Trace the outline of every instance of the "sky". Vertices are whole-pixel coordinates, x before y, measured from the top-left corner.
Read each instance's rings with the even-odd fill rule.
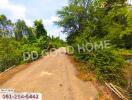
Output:
[[[33,26],[33,24],[34,20],[38,19],[42,19],[43,21],[43,23],[48,33],[48,35],[52,36],[52,35],[56,37],[59,36],[60,36],[61,39],[65,40],[66,36],[67,35],[65,35],[61,32],[62,30],[63,29],[56,25],[55,26],[54,21],[56,21],[60,19],[57,16],[56,12],[64,6],[66,6],[68,4],[68,0],[0,0],[0,14],[2,14],[6,15],[7,18],[13,20],[11,21],[15,22],[19,19],[25,20],[26,24],[29,26]]]

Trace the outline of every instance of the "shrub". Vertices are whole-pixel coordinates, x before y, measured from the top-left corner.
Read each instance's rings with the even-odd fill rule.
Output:
[[[22,54],[22,58],[24,53],[29,53],[31,56],[31,52],[35,52],[33,51],[37,52],[38,56],[38,59],[41,55],[41,49],[38,47],[32,44],[26,44],[22,45],[20,49],[22,53],[21,56]],[[24,57],[22,61],[23,63],[26,62],[30,62],[34,59],[30,59],[32,58],[30,57],[31,58],[25,61],[24,62]],[[34,54],[34,56],[35,56],[35,55]]]
[[[13,39],[1,38],[0,41],[0,48],[1,46],[0,51],[1,51],[0,54],[0,71],[3,71],[14,65],[16,65],[20,63],[22,58],[21,57],[21,51],[19,50],[19,46],[20,46],[19,42],[17,42]]]
[[[126,83],[126,81],[124,77],[123,78],[124,74],[123,70],[125,62],[123,58],[117,54],[114,53],[113,49],[102,49],[104,50],[99,50],[91,52],[83,53],[79,53],[75,52],[75,54],[74,54],[77,60],[82,62],[88,65],[90,65],[88,68],[87,66],[85,67],[90,69],[90,70],[95,72],[96,74],[97,79],[100,81],[105,81],[114,82],[115,84],[124,86]]]
[[[114,51],[110,49],[106,49],[104,50],[100,50],[96,51],[94,62],[96,73],[97,79],[102,81],[103,80],[109,81],[110,82],[114,82],[115,84],[124,86],[126,84],[126,80],[125,79],[123,70],[125,62],[123,58],[120,56],[112,52]]]

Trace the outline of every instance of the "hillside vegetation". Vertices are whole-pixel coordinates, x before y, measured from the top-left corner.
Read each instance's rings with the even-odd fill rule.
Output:
[[[127,67],[127,63],[119,52],[122,51],[129,51],[130,54],[132,50],[132,7],[125,2],[128,0],[69,0],[69,5],[58,11],[57,13],[60,19],[56,24],[64,28],[63,32],[68,35],[67,40],[69,44],[75,48],[73,56],[81,63],[85,64],[85,67],[83,67],[83,72],[85,69],[85,71],[89,70],[95,73],[96,75],[97,80],[104,82],[103,81],[111,82],[120,86],[127,86],[127,80],[125,76],[126,75],[125,70]],[[108,48],[102,48],[102,46],[91,50],[91,45],[88,45],[87,47],[89,51],[84,50],[84,44],[91,43],[96,43],[100,44],[100,41],[105,41],[107,40],[111,41],[110,42],[110,47]],[[82,66],[80,66],[81,71],[82,70]],[[80,46],[78,50],[78,45]]]

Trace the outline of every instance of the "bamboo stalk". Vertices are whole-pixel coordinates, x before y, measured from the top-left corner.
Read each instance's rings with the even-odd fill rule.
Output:
[[[112,90],[120,99],[124,100],[128,100],[116,87],[111,83],[109,84],[105,82],[106,86]]]
[[[110,82],[110,86],[120,95],[123,100],[127,100],[122,94],[119,90],[118,91],[116,87],[115,89],[115,86],[111,83]]]
[[[122,98],[111,86],[107,83],[105,83],[107,87],[111,89],[121,100]]]

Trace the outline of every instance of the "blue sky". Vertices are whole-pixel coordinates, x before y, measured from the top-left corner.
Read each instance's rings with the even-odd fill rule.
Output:
[[[67,5],[68,1],[69,0],[0,0],[0,14],[4,14],[10,19],[14,22],[18,19],[22,19],[25,20],[28,26],[32,26],[33,25],[33,21],[37,19],[42,19],[45,27],[47,30],[49,35],[58,36],[59,36],[63,39],[65,39],[66,36],[62,33],[61,32],[62,29],[59,27],[55,25],[54,24],[53,22],[58,20],[59,19],[56,14],[56,11],[62,8],[62,7]]]

